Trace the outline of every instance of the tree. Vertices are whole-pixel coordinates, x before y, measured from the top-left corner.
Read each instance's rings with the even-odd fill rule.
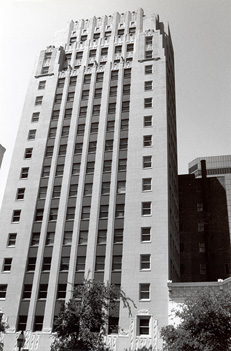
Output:
[[[187,299],[180,310],[175,311],[175,316],[180,317],[181,323],[177,326],[170,325],[161,329],[161,336],[164,341],[164,350],[173,351],[189,351],[193,350],[214,351],[226,351],[231,350],[231,293],[228,291],[222,291],[218,292],[208,289],[206,289]]]
[[[1,337],[1,333],[5,333],[6,328],[8,328],[8,326],[4,321],[3,323],[2,318],[0,318],[0,339]],[[0,351],[3,351],[4,344],[3,341],[0,341]]]
[[[129,315],[131,315],[131,303],[135,306],[133,301],[120,289],[114,286],[97,281],[85,279],[82,284],[73,290],[73,298],[66,304],[62,304],[59,314],[55,321],[55,328],[56,336],[51,348],[52,351],[81,350],[103,351],[109,349],[105,346],[104,337],[107,332],[107,328],[109,313],[113,310],[120,299],[122,302],[124,307],[129,309],[128,310]]]

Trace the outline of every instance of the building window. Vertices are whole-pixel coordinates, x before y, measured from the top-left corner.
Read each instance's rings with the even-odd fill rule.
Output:
[[[145,59],[152,59],[152,50],[148,50],[146,51],[145,52]]]
[[[62,176],[64,171],[64,165],[57,165],[56,169],[56,173],[55,176]]]
[[[34,140],[36,136],[36,129],[32,129],[34,130],[29,130],[28,135],[28,140]]]
[[[118,204],[116,205],[115,216],[117,218],[124,218],[124,204]]]
[[[69,269],[69,263],[70,257],[61,257],[60,271],[68,271]]]
[[[108,218],[108,210],[109,206],[107,205],[101,205],[100,208],[99,217],[100,219],[104,219]]]
[[[29,257],[28,260],[27,267],[27,271],[35,271],[36,259],[36,257]]]
[[[89,97],[89,89],[87,90],[83,90],[82,93],[82,100],[87,100]]]
[[[32,117],[31,122],[38,122],[39,120],[39,118],[40,112],[36,112],[32,114]]]
[[[141,242],[150,242],[151,240],[151,228],[149,227],[144,227],[142,228],[141,229]]]
[[[90,58],[94,58],[96,55],[96,49],[93,49],[89,51],[89,56]]]
[[[131,27],[130,29],[129,27],[129,32],[130,36],[131,34],[135,34],[136,32],[136,28],[135,27]]]
[[[50,171],[50,166],[43,166],[42,175],[42,177],[49,177]]]
[[[134,48],[134,44],[133,43],[131,44],[127,44],[127,52],[133,52]]]
[[[207,269],[206,264],[200,264],[200,274],[204,274],[203,275],[207,273]]]
[[[204,230],[204,223],[198,223],[198,232],[203,232]]]
[[[91,80],[91,75],[89,74],[85,74],[84,77],[84,83],[86,84],[90,84]]]
[[[50,210],[49,221],[57,221],[58,213],[58,208],[51,208]]]
[[[0,284],[0,299],[5,299],[7,290],[7,285],[5,284]]]
[[[124,85],[123,88],[123,95],[129,95],[130,93],[130,84],[126,85]]]
[[[75,197],[77,196],[78,188],[78,184],[71,184],[70,186],[69,193],[69,197]]]
[[[58,110],[54,110],[52,113],[52,120],[55,121],[59,119],[59,115],[60,111]]]
[[[36,97],[35,101],[35,105],[42,105],[43,96],[40,96]]]
[[[85,270],[85,265],[86,257],[84,256],[79,256],[77,257],[76,270],[78,272],[84,272]]]
[[[70,86],[75,86],[77,81],[77,77],[75,76],[73,77],[71,77],[70,80]]]
[[[130,101],[123,101],[122,104],[122,112],[129,112],[130,106]]]
[[[142,181],[142,191],[151,191],[152,189],[152,178],[143,178]]]
[[[120,139],[120,144],[119,149],[122,150],[127,150],[128,144],[128,139],[126,138],[122,139]]]
[[[91,196],[92,194],[92,185],[94,184],[90,183],[86,183],[84,187],[84,194],[83,192],[84,196]]]
[[[54,146],[47,146],[46,149],[45,157],[52,157],[53,153]]]
[[[112,162],[111,160],[104,160],[104,164],[103,171],[104,173],[111,172]]]
[[[145,74],[152,74],[153,72],[153,66],[152,65],[148,65],[146,66],[145,67]]]
[[[93,108],[93,112],[91,113],[95,116],[98,116],[100,113],[100,105],[94,105]]]
[[[153,90],[153,82],[151,81],[145,81],[144,84],[144,90],[147,91]]]
[[[65,79],[66,78],[59,78],[58,81],[57,87],[59,88],[63,88],[64,87]]]
[[[44,316],[35,316],[34,325],[33,331],[41,331],[43,326],[43,322]]]
[[[91,134],[99,132],[98,131],[98,127],[99,123],[97,122],[95,122],[91,124],[91,128],[90,132]]]
[[[66,216],[66,220],[74,220],[75,214],[75,207],[68,207],[67,209]]]
[[[46,246],[52,246],[54,244],[55,232],[47,232],[46,242]]]
[[[72,241],[72,231],[65,231],[64,234],[63,245],[71,245]]]
[[[113,132],[114,130],[115,121],[107,121],[107,132]]]
[[[72,175],[79,175],[80,171],[80,163],[73,163],[72,170]]]
[[[96,256],[95,271],[104,271],[105,256]]]
[[[129,119],[122,119],[121,122],[121,130],[128,130],[129,124]]]
[[[82,219],[86,220],[90,218],[90,208],[91,210],[90,206],[83,206],[82,209],[81,219]]]
[[[26,329],[27,320],[27,316],[21,315],[19,315],[17,329],[17,331],[25,331]]]
[[[151,168],[152,166],[152,156],[143,156],[143,168]]]
[[[88,237],[88,231],[82,230],[81,230],[79,234],[79,244],[82,245],[87,245]]]
[[[48,74],[49,70],[49,66],[44,66],[46,67],[42,67],[42,74]]]
[[[38,246],[39,244],[40,237],[40,233],[32,233],[31,246]]]
[[[119,29],[118,32],[118,36],[120,36],[124,35],[124,29]]]
[[[116,110],[116,103],[109,103],[108,109],[108,113],[111,114],[115,114]]]
[[[96,88],[95,90],[95,94],[94,96],[97,100],[97,98],[101,98],[102,94],[102,88]]]
[[[152,98],[145,98],[144,101],[144,108],[152,108]]]
[[[138,317],[138,334],[139,336],[144,335],[149,335],[150,331],[150,317],[148,316],[141,316],[143,317]]]
[[[38,299],[46,299],[47,295],[48,284],[40,284],[39,288]]]
[[[106,244],[107,232],[107,230],[98,230],[98,233],[97,244]]]
[[[60,198],[61,190],[61,185],[57,185],[59,186],[54,186],[53,188],[53,192],[52,197],[55,198]]]
[[[197,210],[198,212],[202,212],[203,210],[203,203],[197,203]]]
[[[17,191],[16,199],[19,200],[23,200],[24,199],[25,189],[26,188],[18,188]]]
[[[67,145],[60,145],[59,150],[59,156],[65,156],[66,155]]]
[[[101,55],[104,56],[108,54],[108,47],[104,47],[106,48],[102,48],[101,51]]]
[[[76,142],[75,147],[74,153],[77,154],[81,154],[82,152],[83,143],[77,143]]]
[[[123,53],[122,52],[122,45],[118,45],[120,46],[115,46],[115,54]]]
[[[51,128],[50,127],[48,137],[50,138],[54,138],[56,136],[57,128],[55,127]]]
[[[139,300],[150,300],[150,284],[140,284],[139,295]]]
[[[23,299],[30,299],[32,290],[32,284],[24,284],[23,297]]]
[[[5,272],[10,272],[11,270],[12,258],[4,258],[3,266],[2,271]]]
[[[85,124],[79,124],[78,127],[77,131],[77,135],[84,135],[85,128]]]
[[[62,94],[56,94],[55,97],[55,101],[53,101],[57,104],[61,104],[62,98]]]
[[[105,152],[113,151],[113,140],[106,140],[105,143]]]
[[[118,181],[117,184],[117,193],[120,194],[124,194],[126,191],[126,181]]]
[[[26,148],[25,150],[24,157],[26,159],[31,159],[32,155],[32,150],[34,149],[30,148]]]
[[[101,195],[108,195],[110,192],[110,182],[103,182],[102,184]]]
[[[76,59],[80,60],[81,58],[82,60],[83,55],[83,51],[78,51],[76,54]]]
[[[8,235],[8,239],[7,246],[10,247],[14,247],[16,245],[16,241],[17,233],[9,233]]]
[[[65,112],[64,119],[70,119],[72,114],[72,109],[66,109]]]
[[[147,216],[151,215],[151,202],[142,202],[142,216]]]
[[[143,270],[150,270],[151,268],[151,255],[149,254],[143,254],[145,255],[140,255],[140,269]]]
[[[46,81],[40,81],[38,87],[39,90],[45,89]]]
[[[84,106],[80,107],[79,117],[80,116],[81,117],[85,117],[87,114],[87,106]]]
[[[57,297],[57,299],[65,299],[66,295],[66,290],[67,284],[58,284]]]
[[[205,243],[199,243],[199,253],[204,253],[205,251]]]
[[[152,41],[153,37],[151,36],[149,36],[145,38],[145,44],[148,45],[152,45]]]
[[[20,178],[23,179],[27,179],[29,174],[29,168],[28,167],[26,168],[22,168],[21,171]]]
[[[94,33],[93,39],[96,40],[100,38],[100,33]]]
[[[127,159],[119,159],[118,164],[118,171],[126,171],[127,163]]]
[[[123,243],[123,229],[115,229],[114,234],[114,242],[115,244],[119,244]]]
[[[152,116],[144,116],[144,127],[148,127],[152,126]]]
[[[67,137],[69,135],[69,131],[70,127],[68,126],[63,126],[62,131],[61,137],[62,136],[63,137]]]
[[[89,144],[88,152],[91,153],[95,153],[96,152],[97,142],[98,141],[90,141]]]
[[[120,256],[114,255],[112,259],[112,271],[121,271],[122,265],[122,256]]]
[[[131,78],[131,68],[127,68],[129,69],[125,69],[124,72],[124,79]]]
[[[104,73],[102,72],[98,72],[96,76],[96,82],[102,82],[103,81]]]
[[[74,92],[70,92],[69,94],[68,92],[67,101],[68,102],[73,102],[74,100]]]
[[[117,86],[114,86],[110,87],[110,96],[116,96],[117,94]]]
[[[12,218],[12,222],[15,222],[13,223],[18,222],[20,221],[21,210],[14,210],[13,213]]]

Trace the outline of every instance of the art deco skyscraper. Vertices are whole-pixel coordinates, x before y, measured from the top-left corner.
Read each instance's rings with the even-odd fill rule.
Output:
[[[136,303],[131,320],[122,306],[109,319],[108,340],[114,350],[133,349],[150,344],[156,350],[158,339],[158,328],[168,323],[168,278],[177,282],[179,274],[179,260],[176,130],[174,65],[174,55],[168,26],[160,22],[157,15],[146,16],[141,8],[139,11],[70,22],[66,31],[58,33],[55,44],[42,51],[36,63],[26,97],[1,213],[0,257],[2,270],[0,274],[0,305],[4,318],[8,318],[9,328],[4,339],[7,351],[13,349],[18,335],[16,331],[25,330],[27,349],[48,351],[54,319],[58,312],[61,300],[68,301],[71,296],[71,284],[81,284],[84,276],[119,285]],[[119,325],[119,331],[115,330],[114,325]]]

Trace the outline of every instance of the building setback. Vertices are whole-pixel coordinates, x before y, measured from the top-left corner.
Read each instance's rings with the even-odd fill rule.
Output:
[[[189,163],[189,175],[179,175],[179,205],[181,266],[181,282],[199,282],[214,281],[230,277],[231,259],[230,233],[231,215],[231,155],[199,158]]]
[[[10,324],[3,341],[7,350],[13,349],[19,330],[25,330],[26,346],[31,350],[49,351],[54,318],[59,312],[60,301],[68,301],[72,296],[70,284],[81,284],[84,276],[121,286],[128,296],[134,300],[137,307],[132,309],[132,319],[121,305],[109,319],[108,342],[114,349],[120,351],[131,346],[131,351],[145,346],[155,350],[162,345],[157,333],[162,326],[168,324],[168,280],[178,281],[180,272],[179,256],[177,177],[176,115],[175,107],[174,55],[168,26],[162,23],[156,15],[146,16],[141,8],[139,11],[70,22],[66,30],[56,36],[56,46],[50,46],[41,52],[35,66],[26,97],[1,213],[0,257],[2,270],[0,274],[0,306],[4,317]],[[113,324],[119,325],[119,330],[114,330]]]

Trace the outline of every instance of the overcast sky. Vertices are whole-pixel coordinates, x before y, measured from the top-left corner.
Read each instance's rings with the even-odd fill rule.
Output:
[[[27,87],[35,60],[40,51],[44,49],[53,42],[54,33],[64,28],[71,19],[76,20],[112,14],[116,11],[120,12],[135,11],[141,6],[146,14],[154,13],[159,14],[161,22],[169,22],[175,55],[176,99],[177,107],[178,153],[178,162],[179,174],[188,173],[187,166],[190,161],[197,157],[230,154],[231,138],[231,0],[119,0],[113,1],[105,0],[0,0],[0,43],[1,47],[0,64],[0,143],[7,149],[0,172],[0,204],[8,172]]]

